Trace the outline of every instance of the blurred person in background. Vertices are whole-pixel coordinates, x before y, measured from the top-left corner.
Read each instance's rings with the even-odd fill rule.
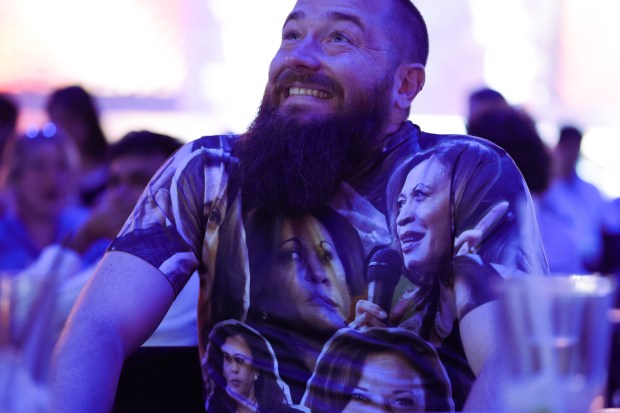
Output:
[[[19,107],[13,98],[8,94],[4,93],[0,93],[0,154],[2,153],[7,141],[14,138],[16,131],[19,114]],[[0,215],[3,214],[7,206],[8,199],[5,193],[0,191]],[[2,162],[2,158],[0,155],[0,166]]]
[[[553,178],[547,194],[548,201],[556,205],[565,231],[545,244],[551,257],[557,256],[558,261],[549,260],[552,271],[564,273],[583,273],[600,271],[603,251],[603,232],[608,204],[597,187],[593,184],[582,179],[577,172],[577,166],[581,152],[581,146],[583,135],[582,130],[573,125],[565,125],[560,128],[558,143],[552,151],[553,173]],[[561,242],[566,242],[562,237],[568,237],[573,246],[572,250],[552,251]],[[572,263],[572,255],[577,262]]]
[[[18,293],[14,324],[17,335],[33,336],[36,343],[27,343],[28,347],[38,353],[42,369],[41,378],[45,378],[49,356],[72,307],[84,286],[91,276],[111,238],[120,230],[147,183],[169,156],[181,146],[181,142],[169,136],[147,131],[135,131],[129,133],[110,147],[108,157],[110,164],[110,179],[107,187],[83,224],[75,229],[66,242],[53,244],[46,247],[34,263],[14,276]],[[196,307],[199,285],[197,276],[189,279],[186,287],[179,295],[160,325],[144,346],[193,346],[197,345],[196,322]],[[35,335],[27,333],[36,325],[46,326],[43,334]],[[41,305],[47,305],[43,311]]]
[[[470,124],[479,116],[490,110],[493,110],[499,108],[506,108],[510,106],[504,96],[498,91],[487,86],[483,86],[470,92],[467,102],[466,127],[468,130]]]
[[[9,95],[5,93],[0,93],[0,153],[1,153],[8,140],[15,134],[16,130],[19,113],[19,107],[13,98]]]
[[[520,170],[532,194],[538,223],[550,270],[553,273],[567,274],[574,273],[580,274],[601,270],[602,245],[606,203],[599,191],[594,185],[582,180],[577,174],[576,167],[579,157],[582,132],[573,126],[561,127],[559,143],[553,150],[546,145],[538,133],[535,121],[530,115],[523,111],[511,108],[489,110],[471,122],[467,133],[488,139],[507,151]]]
[[[605,226],[603,236],[603,255],[601,272],[611,274],[620,275],[620,197],[616,197],[608,202],[607,206]]]
[[[61,130],[75,142],[80,154],[80,175],[79,187],[80,199],[85,206],[92,206],[98,196],[105,188],[108,177],[108,172],[105,157],[108,143],[100,122],[98,109],[95,99],[87,90],[80,86],[75,85],[54,90],[49,96],[46,106],[46,110],[50,120],[56,124]]]
[[[487,139],[504,149],[514,161],[521,172],[532,195],[540,195],[548,188],[551,176],[551,157],[549,149],[538,133],[534,119],[526,112],[508,106],[491,109],[478,116],[469,123],[468,128],[469,134]]]
[[[10,141],[6,145],[0,170],[0,187],[7,197],[8,206],[6,212],[0,219],[0,270],[15,271],[23,269],[34,262],[45,247],[55,243],[61,243],[85,221],[89,211],[77,204],[77,189],[74,178],[77,174],[78,162],[79,157],[71,140],[55,130],[53,125],[49,124],[42,130],[33,131]]]
[[[181,142],[177,139],[170,136],[146,130],[128,132],[118,141],[108,147],[105,163],[108,164],[109,174],[106,187],[92,206],[89,218],[80,228],[69,241],[67,246],[82,255],[84,265],[89,265],[98,260],[105,250],[111,240],[121,228],[148,182],[165,160],[181,146]]]
[[[110,179],[107,187],[85,221],[69,238],[64,244],[55,244],[47,247],[36,262],[18,275],[23,281],[40,279],[53,271],[58,274],[60,281],[54,327],[55,335],[59,333],[72,306],[85,283],[87,282],[112,238],[120,231],[149,180],[170,155],[181,146],[181,141],[166,135],[143,130],[130,132],[109,147]],[[198,281],[196,276],[188,282],[188,288],[184,289],[166,317],[166,321],[146,345],[194,345],[198,342],[195,330],[196,317],[195,309],[198,292]]]
[[[522,174],[531,193],[543,244],[551,272],[557,271],[559,261],[575,260],[569,265],[578,266],[577,255],[566,255],[565,251],[572,251],[574,246],[561,218],[562,214],[562,205],[558,205],[547,198],[547,193],[552,177],[552,162],[550,149],[545,143],[538,132],[535,121],[527,112],[510,107],[491,109],[472,121],[468,126],[468,134],[484,138],[503,148],[513,160]]]

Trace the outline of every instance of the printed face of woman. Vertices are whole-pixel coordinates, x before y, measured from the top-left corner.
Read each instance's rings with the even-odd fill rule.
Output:
[[[334,241],[325,227],[314,217],[308,215],[298,218],[286,218],[276,246],[275,258],[267,282],[266,289],[269,293],[269,297],[262,307],[280,319],[297,323],[297,327],[331,331],[344,326],[350,312],[351,298],[348,291],[344,267],[337,253]]]
[[[433,156],[417,165],[409,172],[398,199],[398,211],[396,220],[398,237],[403,256],[405,266],[411,273],[423,273],[429,271],[439,271],[442,261],[446,260],[451,250],[450,209],[450,181],[447,168]]]
[[[344,409],[342,413],[424,412],[425,408],[425,397],[421,379],[418,374],[404,357],[398,354],[389,352],[383,352],[370,355],[366,358],[359,383],[353,390],[350,401]]]
[[[254,383],[255,377],[258,373],[253,362],[251,350],[242,336],[232,336],[227,338],[221,348],[223,355],[223,372],[227,385],[226,391],[234,398],[249,401],[255,400],[254,389]]]

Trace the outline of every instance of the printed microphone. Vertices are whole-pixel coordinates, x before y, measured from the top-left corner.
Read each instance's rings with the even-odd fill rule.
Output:
[[[396,250],[389,248],[384,248],[376,251],[371,257],[369,262],[367,271],[368,287],[368,300],[378,305],[389,314],[393,295],[401,273],[401,259],[399,254]]]

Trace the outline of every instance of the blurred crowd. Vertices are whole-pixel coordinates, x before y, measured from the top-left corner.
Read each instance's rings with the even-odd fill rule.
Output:
[[[551,146],[544,141],[539,132],[536,119],[524,109],[510,104],[499,91],[484,87],[473,91],[469,96],[466,125],[468,134],[488,139],[507,151],[522,173],[532,195],[539,229],[551,272],[558,274],[582,274],[591,273],[614,274],[620,272],[620,257],[618,253],[620,234],[620,200],[606,198],[596,185],[583,179],[578,173],[578,164],[582,155],[581,148],[584,131],[580,125],[568,123],[559,125],[555,145]]]
[[[578,164],[582,155],[581,146],[584,133],[581,127],[575,124],[559,125],[556,146],[550,146],[542,139],[537,127],[537,120],[524,109],[510,105],[499,91],[486,87],[482,87],[471,92],[468,98],[467,130],[469,134],[487,139],[506,150],[520,170],[530,190],[540,233],[551,273],[560,274],[578,274],[597,273],[612,277],[620,275],[620,198],[611,199],[603,195],[597,186],[579,177]],[[615,407],[620,406],[620,354],[617,350],[620,345],[620,320],[615,316],[610,317],[614,323],[606,393],[607,404]],[[615,308],[620,310],[620,291],[616,290]]]
[[[0,94],[0,273],[0,278],[10,280],[12,305],[0,324],[0,344],[11,343],[26,355],[40,379],[44,378],[52,348],[77,297],[89,279],[112,238],[119,232],[150,179],[164,163],[183,144],[179,139],[149,130],[130,131],[111,144],[104,133],[95,96],[81,86],[68,86],[53,91],[46,100],[45,111],[47,119],[43,126],[22,132],[17,130],[20,108],[16,100],[10,94]],[[197,344],[196,325],[196,306],[199,282],[197,276],[192,278],[178,298],[159,328],[144,345],[150,346],[189,346]],[[9,295],[4,287],[4,298]]]

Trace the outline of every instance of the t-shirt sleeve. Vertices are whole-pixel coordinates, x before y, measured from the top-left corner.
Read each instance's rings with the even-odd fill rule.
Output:
[[[205,244],[205,236],[210,218],[215,206],[225,206],[226,190],[230,152],[225,149],[225,145],[216,145],[219,139],[208,137],[185,145],[171,157],[167,161],[153,177],[135,207],[121,231],[109,246],[109,251],[122,251],[140,258],[157,268],[162,272],[178,294],[194,271],[201,265],[205,265],[204,259],[209,256],[208,248]],[[221,216],[225,212],[217,210],[217,215]]]

